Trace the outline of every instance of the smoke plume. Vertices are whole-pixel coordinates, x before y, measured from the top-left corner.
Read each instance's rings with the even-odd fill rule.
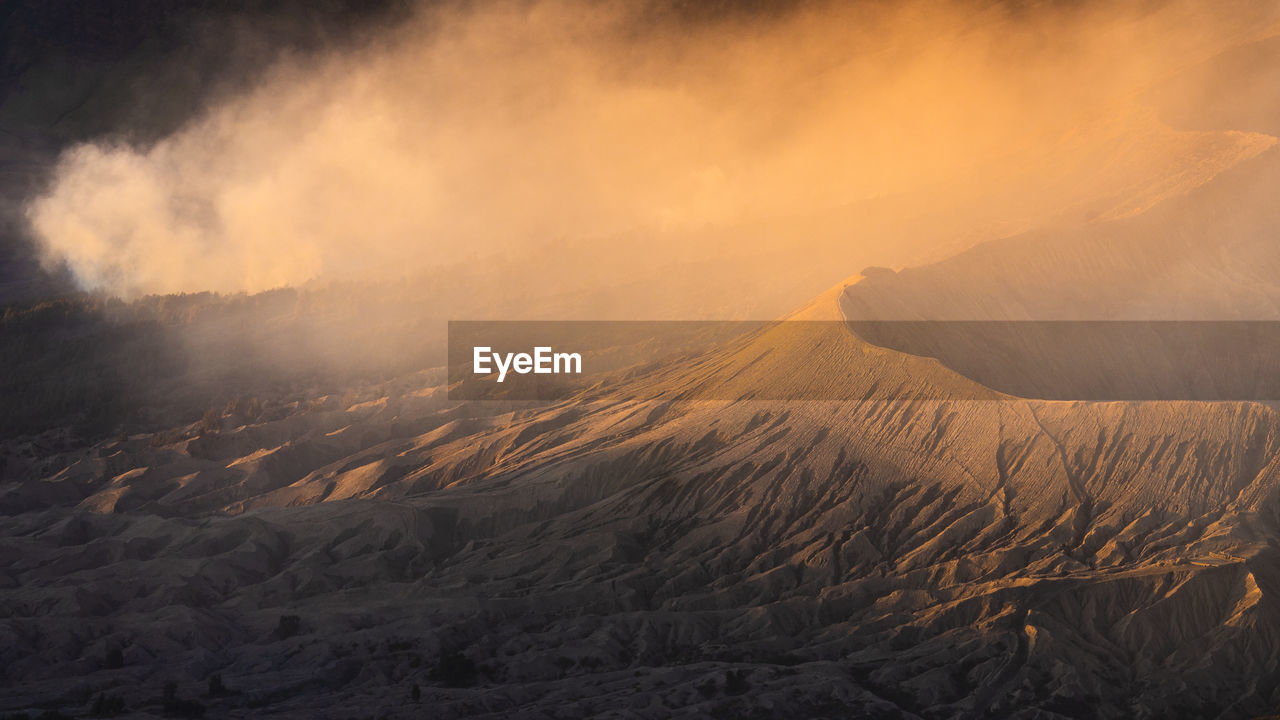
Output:
[[[1181,191],[1264,147],[1270,140],[1243,133],[1175,131],[1134,100],[1149,85],[1274,25],[1274,10],[1245,3],[1088,4],[1034,5],[1025,3],[803,4],[771,12],[683,13],[660,4],[536,0],[459,4],[420,10],[411,22],[353,49],[265,67],[250,91],[229,99],[165,139],[146,147],[92,142],[65,152],[47,191],[26,212],[51,264],[65,263],[84,287],[123,296],[201,290],[251,292],[320,280],[381,278],[503,260],[536,269],[560,262],[556,251],[582,242],[597,250],[602,279],[635,269],[635,256],[702,259],[748,250],[717,240],[729,229],[842,210],[833,221],[842,237],[874,237],[859,260],[899,263],[1009,216],[1026,225],[1075,209],[1122,215]],[[805,245],[805,237],[745,237],[753,257],[769,259]],[[831,256],[812,251],[791,262],[830,266]]]

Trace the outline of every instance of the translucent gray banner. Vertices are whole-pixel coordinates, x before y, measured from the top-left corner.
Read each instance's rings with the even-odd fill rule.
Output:
[[[771,400],[1001,400],[1010,396],[1054,400],[1125,401],[1280,401],[1280,322],[1162,321],[1018,321],[712,322],[453,321],[449,326],[449,397],[461,400],[561,400],[579,395],[642,399]]]

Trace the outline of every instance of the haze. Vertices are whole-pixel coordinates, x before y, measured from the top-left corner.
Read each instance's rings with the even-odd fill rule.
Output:
[[[566,255],[590,247],[587,289],[614,287],[620,276],[662,279],[669,263],[725,268],[723,281],[757,284],[786,256],[789,266],[762,312],[778,312],[864,265],[918,262],[1058,217],[1097,218],[1138,211],[1268,147],[1272,138],[1245,132],[1179,132],[1135,100],[1151,84],[1232,44],[1272,32],[1275,9],[1173,2],[1144,10],[1106,5],[1021,8],[995,3],[806,5],[771,12],[689,17],[657,5],[550,0],[423,9],[405,26],[309,63],[287,57],[263,71],[253,90],[219,105],[155,145],[88,143],[65,153],[47,190],[27,211],[50,265],[66,264],[84,288],[124,297],[189,291],[250,292],[331,280],[474,273],[500,259],[522,275],[496,278],[535,298],[554,295]],[[672,302],[689,316],[705,311],[671,284]],[[634,315],[650,290],[613,298]]]

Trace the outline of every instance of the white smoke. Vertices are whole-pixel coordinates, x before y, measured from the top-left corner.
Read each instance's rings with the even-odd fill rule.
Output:
[[[1151,13],[1095,7],[1023,13],[984,3],[837,6],[813,4],[778,16],[683,22],[650,6],[546,0],[427,12],[376,44],[306,63],[295,59],[267,69],[252,91],[235,97],[152,147],[89,143],[65,154],[49,192],[29,206],[28,217],[51,263],[66,263],[83,286],[127,296],[197,290],[254,291],[321,278],[370,277],[474,259],[519,258],[533,244],[572,236],[607,243],[622,234],[692,237],[698,229],[799,215],[877,197],[904,197],[903,217],[984,197],[1033,219],[1161,177],[1208,141],[1201,135],[1174,132],[1125,104],[1147,84],[1259,27],[1257,14],[1225,3],[1212,12],[1175,2]]]

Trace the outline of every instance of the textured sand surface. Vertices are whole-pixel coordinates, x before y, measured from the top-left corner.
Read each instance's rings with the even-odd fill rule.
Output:
[[[52,474],[5,487],[2,552],[4,707],[81,706],[102,691],[121,693],[129,707],[158,712],[163,683],[178,681],[180,697],[202,696],[215,672],[237,693],[202,699],[218,716],[414,717],[423,709],[409,699],[415,682],[435,716],[743,716],[845,716],[863,713],[929,717],[977,715],[1159,717],[1215,711],[1237,718],[1275,707],[1273,668],[1280,609],[1276,604],[1280,420],[1271,408],[1252,404],[1089,403],[945,399],[971,384],[935,362],[871,347],[846,330],[839,336],[762,335],[644,379],[670,388],[671,399],[621,404],[600,388],[552,407],[447,404],[433,387],[338,408],[332,400],[268,421],[156,446],[145,436],[104,443]],[[681,382],[773,383],[804,357],[816,372],[791,382],[839,383],[859,399],[822,402],[684,402]],[[797,319],[838,318],[839,288],[796,315]],[[478,668],[457,679],[439,668],[448,652],[460,652]]]

